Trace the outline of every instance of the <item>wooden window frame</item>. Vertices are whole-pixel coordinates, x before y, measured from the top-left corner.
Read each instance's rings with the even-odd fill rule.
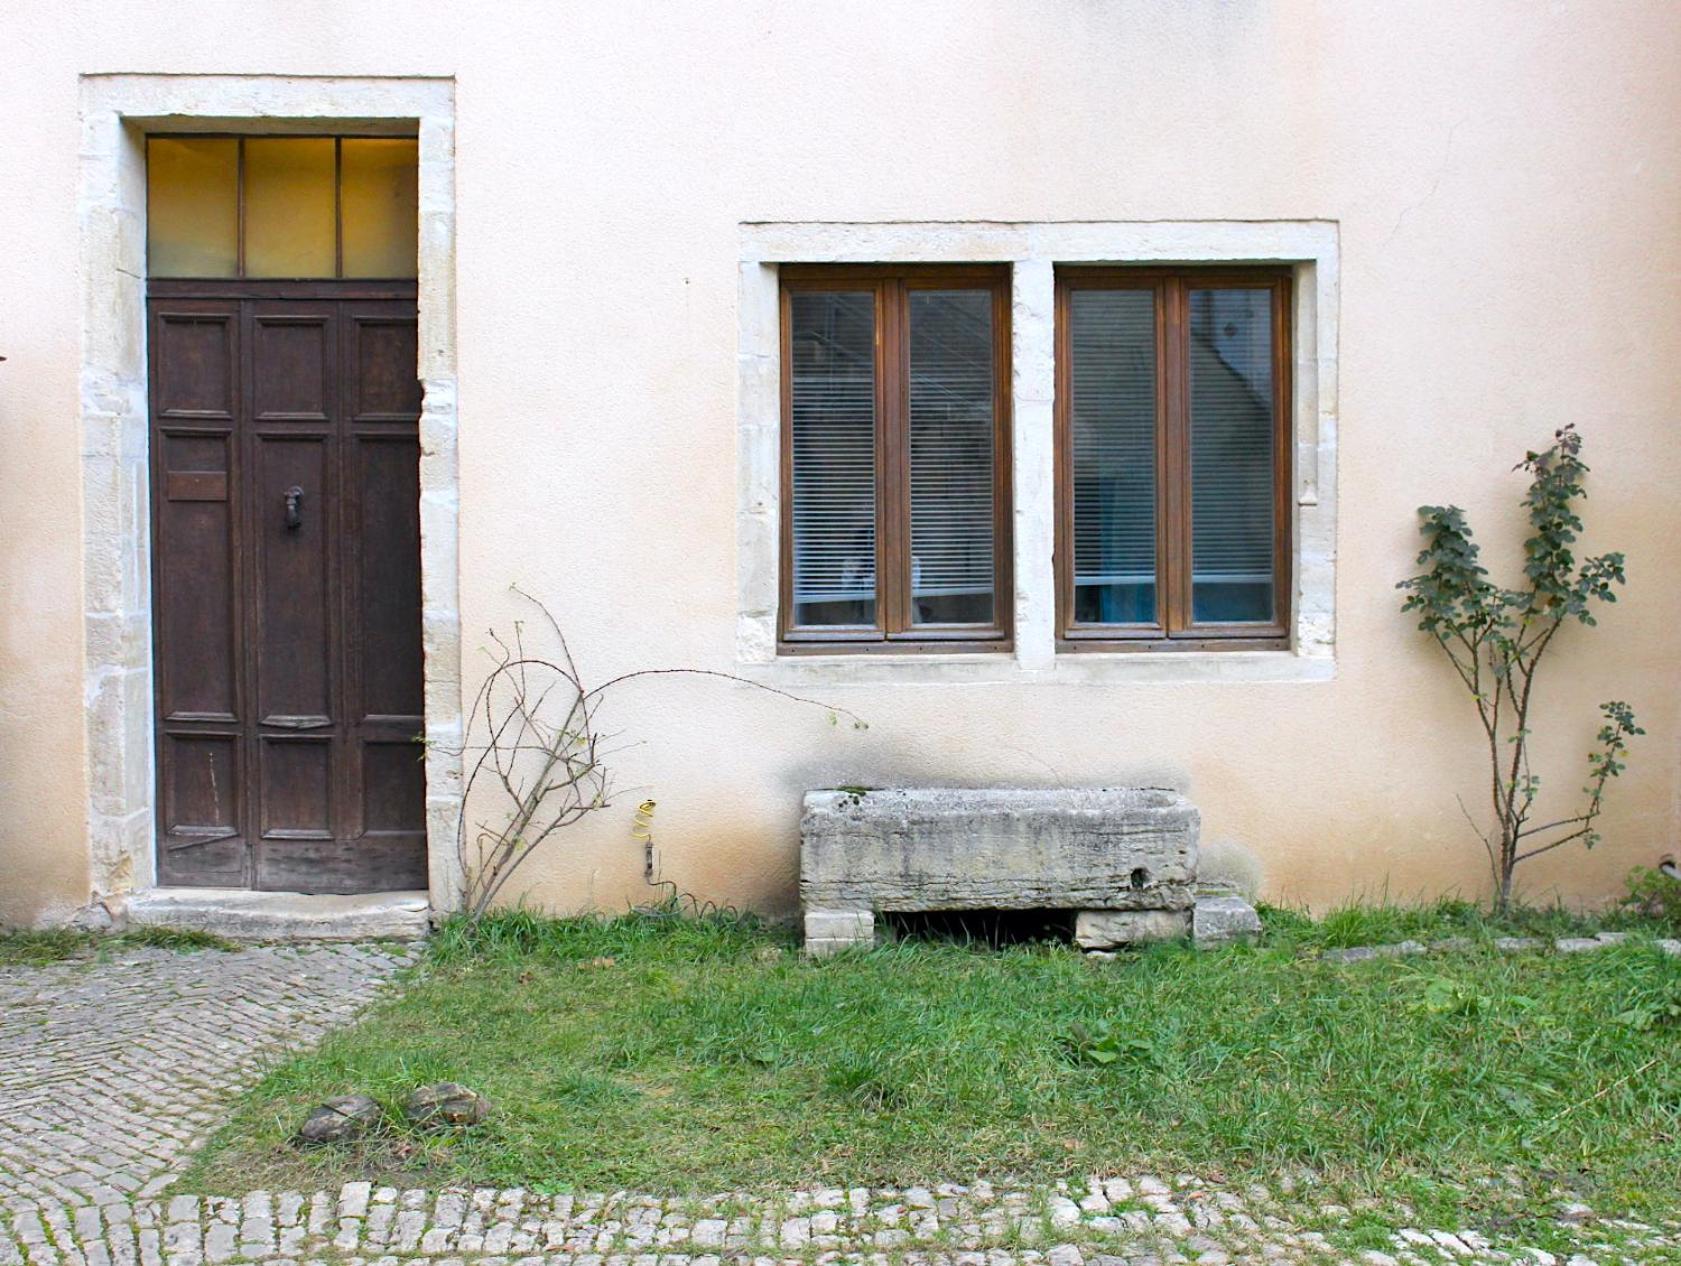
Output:
[[[1055,427],[1057,644],[1064,651],[1199,651],[1288,650],[1291,645],[1293,520],[1292,484],[1293,454],[1291,359],[1292,272],[1288,267],[1217,265],[1176,267],[1059,266],[1055,286]],[[1156,581],[1158,621],[1152,624],[1086,624],[1074,620],[1074,569],[1072,295],[1079,290],[1143,289],[1154,293],[1156,318]],[[1192,548],[1188,291],[1207,288],[1264,289],[1272,294],[1273,366],[1274,619],[1266,623],[1197,623],[1192,617]]]
[[[1008,265],[784,265],[778,270],[781,380],[778,649],[786,653],[910,653],[1009,652],[1012,648],[1013,587],[1011,519],[1010,310],[1010,269]],[[915,624],[911,621],[911,519],[909,439],[909,295],[915,290],[968,289],[988,291],[992,297],[994,380],[993,495],[994,621],[991,625]],[[872,291],[875,297],[876,619],[873,626],[796,626],[794,622],[792,350],[791,297],[795,292]]]

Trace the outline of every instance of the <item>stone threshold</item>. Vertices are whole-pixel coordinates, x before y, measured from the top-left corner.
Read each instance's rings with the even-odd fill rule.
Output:
[[[225,888],[180,888],[160,887],[132,894],[126,902],[126,924],[206,932],[236,940],[276,942],[394,940],[420,940],[430,931],[431,908],[426,891],[402,891],[346,895],[310,894]]]

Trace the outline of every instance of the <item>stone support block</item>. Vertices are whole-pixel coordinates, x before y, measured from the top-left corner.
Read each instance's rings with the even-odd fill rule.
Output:
[[[1189,912],[1179,910],[1111,911],[1080,911],[1076,918],[1074,938],[1077,945],[1087,950],[1105,950],[1123,946],[1178,939],[1191,931],[1192,918]]]
[[[805,952],[812,956],[825,956],[852,948],[870,948],[875,944],[874,914],[868,910],[807,909],[804,915]]]
[[[1239,941],[1248,941],[1258,937],[1262,929],[1260,919],[1254,907],[1240,897],[1233,895],[1208,895],[1197,898],[1192,913],[1192,934],[1198,948],[1213,948]]]

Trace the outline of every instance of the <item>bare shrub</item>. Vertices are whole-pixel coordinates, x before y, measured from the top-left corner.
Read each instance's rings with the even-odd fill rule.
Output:
[[[481,919],[523,864],[540,849],[553,846],[567,829],[611,805],[614,787],[609,758],[623,747],[599,726],[599,713],[610,692],[634,680],[677,676],[707,678],[748,686],[799,705],[824,709],[833,723],[844,717],[856,729],[868,728],[856,713],[725,672],[686,667],[635,670],[592,685],[587,683],[554,616],[544,604],[516,587],[514,591],[536,608],[543,636],[554,644],[547,654],[528,648],[525,622],[516,622],[510,639],[490,631],[495,664],[477,693],[468,717],[464,750],[465,782],[457,831],[458,853],[465,880],[464,907],[470,922]],[[469,823],[470,805],[495,804],[484,819]],[[474,795],[495,788],[496,796]]]

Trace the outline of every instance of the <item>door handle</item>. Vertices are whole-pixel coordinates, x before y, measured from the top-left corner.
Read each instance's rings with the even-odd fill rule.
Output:
[[[300,508],[304,493],[302,487],[295,484],[284,492],[285,522],[285,528],[289,531],[297,531],[301,525],[301,517]]]

